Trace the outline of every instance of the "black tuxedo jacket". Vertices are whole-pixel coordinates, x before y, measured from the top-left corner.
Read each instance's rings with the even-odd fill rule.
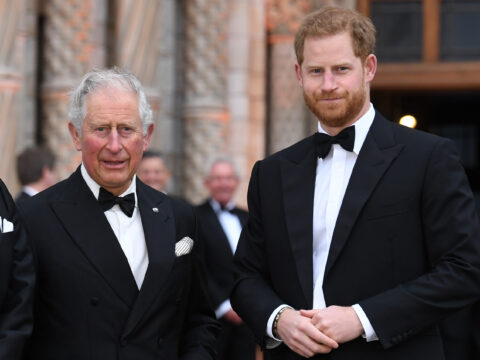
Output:
[[[15,203],[18,205],[23,202],[25,201],[29,201],[32,196],[23,191],[21,191],[17,196],[15,199]]]
[[[125,256],[100,206],[84,181],[79,168],[70,178],[55,185],[20,206],[28,232],[32,239],[38,278],[34,312],[35,320],[29,359],[103,360],[108,359],[142,360],[165,359],[213,359],[215,340],[218,326],[206,296],[203,268],[199,267],[195,243],[193,252],[176,258],[175,251],[176,242],[187,236],[196,241],[196,220],[192,208],[186,203],[174,200],[137,180],[136,189],[149,259],[149,264],[143,284],[139,292]]]
[[[32,331],[32,317],[34,277],[33,260],[31,250],[28,244],[25,231],[18,217],[13,200],[4,183],[0,179],[0,214],[1,220],[5,219],[13,223],[14,231],[0,234],[0,360],[21,360],[25,344]]]
[[[389,122],[377,113],[355,164],[340,210],[333,235],[325,271],[323,289],[327,305],[349,306],[358,303],[362,307],[380,340],[367,343],[362,337],[342,345],[330,355],[316,358],[381,360],[390,359],[439,360],[444,358],[442,341],[437,324],[446,315],[475,301],[480,295],[480,257],[478,223],[473,196],[453,145],[451,141]],[[236,282],[231,298],[234,308],[251,328],[260,342],[264,341],[267,321],[274,309],[281,304],[288,304],[297,309],[311,309],[313,300],[312,225],[316,162],[313,136],[255,164],[248,191],[249,219],[243,230],[235,256]],[[266,353],[272,359],[299,359],[284,344]]]
[[[234,284],[233,269],[233,253],[227,237],[209,200],[196,207],[196,212],[200,227],[200,236],[203,242],[205,251],[204,255],[209,281],[208,280],[209,293],[211,297],[212,304],[215,309],[223,302],[229,299],[231,290]],[[248,214],[245,210],[235,207],[231,212],[238,217],[241,225],[244,226],[248,218]]]

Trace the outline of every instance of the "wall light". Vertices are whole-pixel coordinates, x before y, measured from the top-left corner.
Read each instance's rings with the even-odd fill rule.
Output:
[[[411,115],[405,115],[401,117],[399,121],[400,124],[406,126],[410,128],[415,128],[417,125],[417,121],[415,117]]]

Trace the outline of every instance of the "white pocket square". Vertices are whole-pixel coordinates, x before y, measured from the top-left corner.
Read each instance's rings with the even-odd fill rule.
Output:
[[[1,232],[4,233],[12,232],[14,229],[13,223],[4,218],[3,217],[3,221],[1,217],[0,216],[1,226]]]
[[[175,255],[178,257],[185,255],[190,253],[193,247],[194,243],[194,241],[189,237],[184,237],[175,244]]]

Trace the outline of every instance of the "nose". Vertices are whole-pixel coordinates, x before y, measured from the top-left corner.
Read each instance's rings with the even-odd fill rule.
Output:
[[[117,153],[122,150],[122,145],[120,137],[118,132],[116,128],[113,128],[110,132],[108,139],[107,148],[107,149],[113,153]]]
[[[337,86],[336,83],[335,75],[330,71],[325,71],[323,78],[322,86],[322,90],[326,92],[329,92],[335,90]]]

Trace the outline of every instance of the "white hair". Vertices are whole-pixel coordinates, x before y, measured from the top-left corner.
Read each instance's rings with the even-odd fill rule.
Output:
[[[134,75],[123,70],[118,67],[114,67],[110,69],[95,69],[84,75],[79,85],[71,92],[70,99],[70,105],[68,115],[70,120],[80,135],[81,133],[81,127],[86,115],[86,97],[94,93],[100,89],[104,89],[110,87],[120,88],[131,92],[137,95],[139,103],[139,115],[142,122],[143,130],[143,134],[146,135],[148,128],[153,122],[152,112],[145,93],[142,88],[140,81]]]

